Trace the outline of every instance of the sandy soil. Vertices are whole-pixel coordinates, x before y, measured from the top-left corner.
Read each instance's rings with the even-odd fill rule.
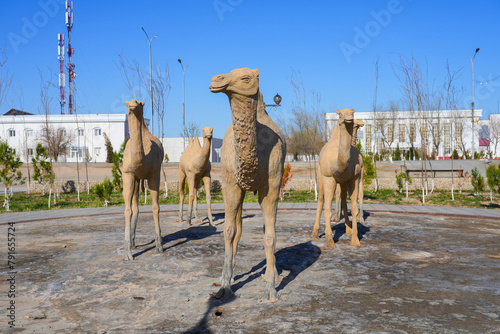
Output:
[[[283,279],[278,284],[280,298],[276,305],[259,299],[263,288],[261,275],[265,269],[261,211],[247,210],[244,214],[244,223],[233,287],[237,297],[229,301],[211,299],[209,295],[219,289],[214,285],[220,275],[223,259],[223,213],[215,214],[216,229],[209,227],[206,220],[188,228],[175,222],[177,212],[161,212],[161,220],[165,253],[153,255],[154,226],[151,214],[142,214],[138,222],[136,261],[123,261],[123,215],[112,215],[63,219],[16,224],[16,324],[19,332],[36,333],[500,333],[500,260],[487,256],[500,253],[500,228],[496,220],[401,215],[385,213],[372,213],[360,227],[362,248],[350,247],[342,225],[335,226],[336,248],[323,250],[323,241],[308,242],[312,228],[314,211],[299,210],[278,212],[276,265]],[[6,245],[7,225],[2,225],[1,245]],[[8,301],[4,292],[0,300],[3,310]],[[7,325],[4,317],[0,325],[3,332]],[[1,290],[6,291],[5,279],[1,281]]]

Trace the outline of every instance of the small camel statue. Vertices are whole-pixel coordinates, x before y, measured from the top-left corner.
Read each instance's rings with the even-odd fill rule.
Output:
[[[363,166],[361,174],[361,178],[359,188],[359,215],[360,223],[364,224],[363,197],[364,199],[364,185],[363,180],[364,168]],[[336,197],[335,214],[332,221],[336,222],[340,222],[341,212],[341,203],[340,199],[341,195],[341,189],[340,184],[337,184],[335,193]],[[357,132],[359,128],[364,126],[364,122],[361,120],[356,120],[355,118],[353,128],[352,142],[352,146],[356,147],[357,141]],[[349,236],[351,234],[345,234]]]
[[[211,168],[210,157],[213,128],[209,127],[202,128],[203,136],[203,148],[201,147],[197,136],[189,142],[188,146],[181,156],[179,164],[179,185],[180,197],[179,220],[181,223],[183,220],[183,204],[185,195],[184,192],[186,176],[188,180],[189,194],[189,208],[188,225],[191,225],[193,202],[194,202],[195,219],[197,216],[197,192],[201,179],[203,179],[206,196],[209,222],[211,226],[214,226],[213,221],[211,207],[211,194],[210,190],[211,180]]]
[[[149,131],[143,117],[143,110],[144,102],[133,99],[130,101],[125,101],[127,108],[127,115],[129,128],[130,138],[125,147],[122,169],[123,189],[123,195],[125,203],[125,260],[134,260],[130,249],[135,248],[135,235],[139,211],[139,185],[141,179],[147,179],[152,201],[152,209],[155,223],[156,241],[156,251],[160,254],[163,250],[161,233],[159,221],[159,192],[161,167],[164,156],[164,151],[160,140]]]
[[[326,240],[325,246],[330,247],[335,246],[332,234],[331,221],[332,212],[331,207],[337,184],[340,184],[341,196],[340,202],[344,213],[346,229],[346,235],[351,235],[351,245],[356,246],[360,246],[357,229],[358,201],[363,168],[363,161],[359,152],[352,144],[352,140],[354,124],[354,109],[336,110],[340,117],[338,125],[334,127],[331,138],[325,145],[320,153],[318,172],[319,171],[318,187],[319,191],[316,218],[313,230],[312,238],[317,239],[322,208],[325,201],[325,220],[326,226],[325,230]],[[347,213],[347,193],[348,191],[351,199],[352,228],[351,232],[349,220]]]
[[[266,271],[264,277],[266,284],[265,298],[275,303],[278,299],[275,284],[277,274],[275,264],[275,256],[276,238],[275,227],[279,195],[286,151],[286,145],[283,133],[266,112],[262,96],[259,90],[259,69],[240,68],[234,70],[227,74],[216,75],[212,79],[210,90],[214,93],[224,92],[229,100],[232,113],[232,125],[227,129],[221,150],[222,159],[221,164],[223,173],[222,186],[225,208],[224,238],[225,242],[225,251],[224,264],[222,272],[222,285],[215,297],[220,298],[231,298],[233,294],[231,287],[231,281],[236,262],[235,258],[242,230],[242,210],[244,198],[247,191],[258,193],[259,201],[264,217],[264,244],[266,256]]]

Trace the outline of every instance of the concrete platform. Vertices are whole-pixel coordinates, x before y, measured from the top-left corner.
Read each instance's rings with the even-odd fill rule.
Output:
[[[223,260],[223,213],[215,214],[216,229],[209,227],[205,219],[188,228],[178,223],[175,207],[162,208],[161,221],[165,253],[158,255],[153,254],[154,225],[151,213],[141,213],[138,226],[136,261],[122,261],[123,243],[123,208],[87,209],[81,211],[59,210],[48,213],[31,213],[15,220],[16,254],[16,327],[20,332],[33,333],[500,333],[500,260],[489,256],[500,254],[498,210],[486,210],[497,213],[489,218],[480,215],[460,216],[460,210],[451,214],[419,212],[400,206],[401,213],[389,212],[391,207],[365,208],[367,212],[365,225],[359,225],[362,247],[350,247],[342,223],[335,226],[336,248],[323,249],[324,238],[318,242],[308,242],[314,220],[314,205],[283,205],[278,215],[276,260],[281,279],[277,288],[281,298],[274,304],[259,299],[263,289],[261,275],[265,269],[261,212],[249,206],[244,213],[243,234],[240,244],[233,288],[238,298],[228,301],[211,299],[209,295],[219,289],[214,285],[220,276]],[[8,221],[15,216],[1,215],[1,244],[6,251]],[[4,292],[0,298],[0,306],[5,310],[9,300]],[[5,316],[0,325],[0,331],[4,332],[8,325]],[[5,265],[5,251],[2,271],[4,278],[9,269]],[[7,291],[6,281],[2,278],[1,289]]]

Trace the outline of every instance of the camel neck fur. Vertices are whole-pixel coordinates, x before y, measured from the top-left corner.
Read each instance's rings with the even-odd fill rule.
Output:
[[[145,137],[147,137],[150,133],[145,124],[143,119],[139,119],[136,117],[129,117],[128,120],[130,136],[131,146],[131,150],[132,162],[134,166],[138,166],[142,164],[145,154],[143,142]]]
[[[244,190],[250,190],[257,179],[258,169],[257,138],[256,132],[257,122],[257,111],[259,92],[253,96],[244,96],[237,94],[232,94],[230,101],[233,123],[234,141],[237,161],[236,180],[239,186]]]
[[[203,157],[207,158],[210,156],[211,138],[205,137],[203,138],[203,142],[202,153]]]
[[[341,170],[345,169],[348,166],[351,154],[352,139],[353,127],[353,123],[346,123],[344,122],[336,127],[337,130],[335,134],[337,138],[339,144],[338,149],[338,163]]]

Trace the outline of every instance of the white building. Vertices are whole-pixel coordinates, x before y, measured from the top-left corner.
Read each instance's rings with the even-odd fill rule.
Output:
[[[489,121],[478,121],[482,116],[482,109],[474,110],[474,121],[470,110],[407,111],[363,112],[354,112],[355,119],[363,120],[365,125],[358,130],[358,138],[361,142],[363,149],[368,152],[379,153],[386,151],[393,152],[398,146],[403,153],[413,148],[420,151],[426,150],[429,156],[433,156],[437,159],[444,159],[449,158],[455,148],[460,156],[465,152],[471,153],[474,144],[474,151],[493,149],[490,147],[484,147],[485,141],[480,141],[480,127]],[[329,136],[332,132],[333,128],[338,122],[338,113],[325,113],[326,129]],[[492,152],[495,157],[500,156],[500,152]]]
[[[189,144],[189,139],[184,140],[184,137],[175,137],[171,138],[163,138],[161,139],[165,154],[168,154],[169,162],[173,162],[178,163],[183,152],[185,148]],[[222,145],[222,139],[218,138],[212,138],[210,158],[210,162],[220,162],[220,149]],[[203,137],[198,137],[201,146],[203,146]]]
[[[109,137],[114,151],[118,151],[123,142],[128,136],[128,122],[125,114],[94,114],[60,115],[35,115],[12,109],[0,117],[0,140],[7,140],[10,147],[14,148],[24,162],[32,157],[38,143],[42,141],[43,134],[47,127],[55,131],[60,131],[62,135],[70,138],[71,144],[66,155],[60,156],[58,162],[76,162],[77,158],[81,163],[87,159],[91,162],[106,162],[106,148],[104,134]]]

